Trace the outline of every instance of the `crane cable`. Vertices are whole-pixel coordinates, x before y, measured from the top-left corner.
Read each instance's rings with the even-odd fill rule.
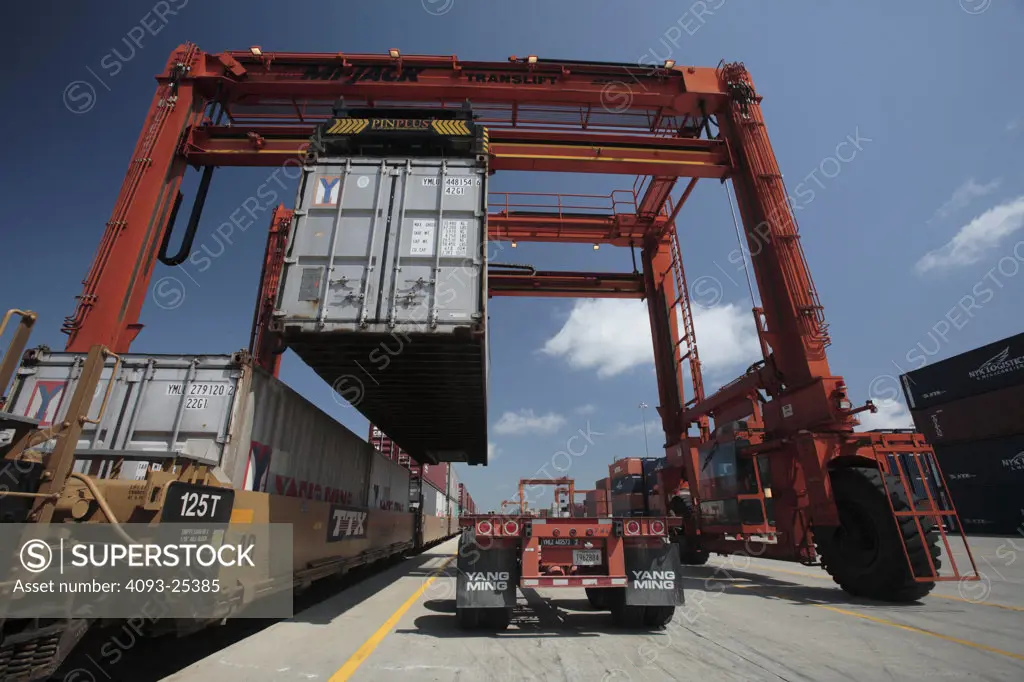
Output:
[[[747,260],[744,252],[743,243],[731,193],[727,182],[722,184],[725,191],[729,205],[735,232],[743,264],[743,269],[746,280],[751,301],[753,307],[759,307],[756,301],[751,279],[747,264]]]

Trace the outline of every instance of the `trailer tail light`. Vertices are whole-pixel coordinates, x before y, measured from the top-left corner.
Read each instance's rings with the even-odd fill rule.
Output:
[[[503,529],[505,535],[511,536],[518,535],[520,529],[519,524],[515,521],[509,521],[504,524]]]
[[[624,527],[626,535],[639,535],[641,531],[641,526],[639,522],[635,520],[631,520],[626,522]]]
[[[489,521],[484,520],[478,522],[476,527],[476,531],[478,535],[491,535],[493,531],[493,524]]]
[[[650,522],[649,528],[652,534],[657,535],[665,535],[665,524],[661,521],[655,520]]]

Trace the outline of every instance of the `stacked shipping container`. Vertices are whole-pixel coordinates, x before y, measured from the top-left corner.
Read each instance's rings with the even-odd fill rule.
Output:
[[[1011,534],[1024,526],[1024,333],[1014,336],[902,375],[904,393],[916,427],[933,446],[949,492],[965,530],[972,532]]]
[[[591,517],[606,517],[611,515],[611,500],[610,498],[611,478],[605,478],[596,482],[595,486],[595,490],[586,493],[585,504],[585,515]]]
[[[472,504],[472,500],[454,469],[449,463],[435,464],[420,464],[413,459],[376,426],[370,424],[370,443],[384,455],[405,467],[410,472],[410,497],[414,504],[421,499],[425,515],[449,518],[453,527],[457,528],[457,520],[460,513],[473,513],[463,511],[467,504]]]
[[[611,514],[618,517],[641,516],[657,513],[663,513],[664,504],[661,498],[658,473],[665,468],[666,458],[625,458],[613,462],[609,467],[610,478],[598,481],[597,486],[600,490],[604,484],[610,486]]]

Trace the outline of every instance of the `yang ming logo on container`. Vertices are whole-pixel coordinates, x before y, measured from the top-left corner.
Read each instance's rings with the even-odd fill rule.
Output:
[[[1024,368],[1024,356],[1020,356],[1013,358],[1009,358],[1010,347],[1008,346],[999,353],[985,362],[977,369],[969,373],[970,377],[977,380],[982,380],[1016,371]]]

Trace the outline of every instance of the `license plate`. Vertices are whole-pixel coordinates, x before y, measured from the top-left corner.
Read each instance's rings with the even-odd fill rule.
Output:
[[[574,565],[591,566],[601,565],[602,561],[602,552],[599,550],[573,550],[573,561]]]

